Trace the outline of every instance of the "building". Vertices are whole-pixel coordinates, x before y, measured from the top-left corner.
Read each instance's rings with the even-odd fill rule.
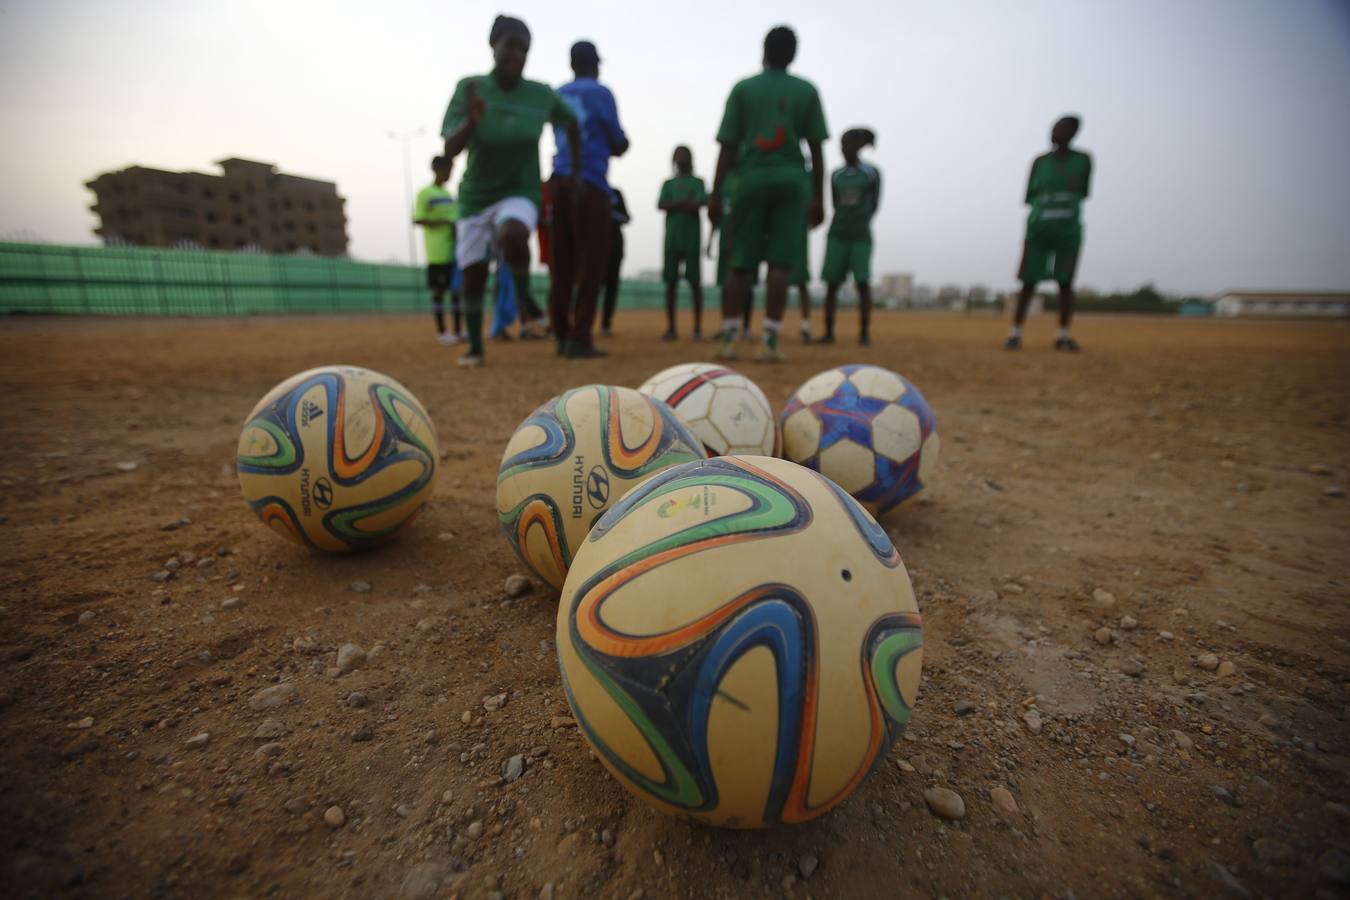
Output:
[[[138,166],[103,174],[86,184],[98,199],[90,208],[102,221],[95,231],[106,244],[262,251],[276,253],[309,253],[333,257],[346,256],[349,248],[343,199],[332,182],[279,173],[273,164],[234,158],[218,161],[223,175],[168,171]]]
[[[903,272],[899,273],[892,273],[881,276],[878,294],[880,298],[896,301],[898,306],[906,306],[910,304],[914,294],[914,277],[912,273]]]
[[[1220,295],[1214,304],[1214,314],[1220,316],[1315,317],[1350,317],[1350,293],[1320,292],[1262,292],[1230,291]]]

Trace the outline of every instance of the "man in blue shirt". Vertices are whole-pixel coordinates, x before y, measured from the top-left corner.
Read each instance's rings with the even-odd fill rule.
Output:
[[[620,124],[612,92],[598,82],[600,60],[595,45],[588,41],[578,41],[571,49],[571,64],[576,79],[559,89],[559,93],[572,108],[581,125],[580,180],[572,177],[577,169],[565,133],[556,132],[557,144],[551,188],[553,203],[551,244],[552,264],[549,311],[560,355],[578,358],[600,357],[606,354],[594,346],[592,332],[599,292],[607,271],[612,229],[612,192],[607,182],[609,158],[625,153],[630,144]]]

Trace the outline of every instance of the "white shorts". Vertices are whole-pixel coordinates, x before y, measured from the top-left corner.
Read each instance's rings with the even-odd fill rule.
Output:
[[[488,259],[498,229],[505,220],[515,220],[525,225],[531,233],[536,229],[538,220],[538,209],[532,200],[522,197],[509,197],[495,203],[473,215],[459,219],[456,224],[456,261],[460,270]]]

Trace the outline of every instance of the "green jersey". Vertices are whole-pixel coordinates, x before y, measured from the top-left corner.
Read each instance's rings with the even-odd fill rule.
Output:
[[[682,211],[670,211],[666,214],[665,237],[665,247],[692,248],[696,254],[701,246],[701,223],[700,214],[697,210],[692,212]],[[706,203],[708,196],[703,182],[697,175],[677,175],[663,182],[657,205],[691,200]]]
[[[736,144],[739,148],[737,166],[743,170],[775,166],[805,167],[800,141],[823,142],[828,135],[819,94],[811,83],[779,69],[766,69],[761,73],[738,82],[731,91],[717,135],[718,142]]]
[[[878,207],[881,190],[881,177],[879,171],[870,164],[860,162],[855,166],[845,166],[833,171],[830,184],[834,213],[828,235],[850,241],[871,239],[870,223]]]
[[[1027,188],[1026,201],[1031,207],[1027,223],[1029,230],[1050,228],[1075,230],[1080,228],[1080,210],[1082,201],[1089,196],[1092,162],[1088,153],[1070,150],[1064,157],[1057,156],[1053,151],[1040,156],[1033,162]]]
[[[444,188],[434,183],[422,188],[417,195],[413,212],[413,222],[444,222],[446,225],[423,225],[423,232],[427,265],[448,264],[454,260],[455,240],[454,222],[459,218],[459,206]]]
[[[504,90],[491,74],[462,79],[457,85],[444,117],[442,134],[447,137],[459,128],[469,116],[467,89],[470,82],[475,82],[478,96],[485,102],[484,113],[468,143],[468,159],[460,187],[461,215],[470,216],[507,197],[523,197],[539,205],[541,200],[538,146],[544,127],[549,124],[564,128],[578,122],[572,109],[549,85],[523,79],[510,90]]]

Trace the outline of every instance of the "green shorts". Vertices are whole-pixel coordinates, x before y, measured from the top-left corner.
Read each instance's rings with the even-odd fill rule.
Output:
[[[807,226],[808,189],[800,171],[787,165],[742,171],[735,201],[736,205],[733,226],[731,264],[736,269],[753,269],[761,262],[790,269],[795,263]]]
[[[681,262],[683,265],[683,277],[693,284],[701,284],[701,268],[699,247],[669,245],[664,249],[663,282],[668,285],[677,284],[681,277]]]
[[[1073,279],[1083,238],[1081,228],[1068,229],[1048,229],[1027,233],[1019,276],[1024,284],[1035,284],[1043,280],[1052,279],[1061,284],[1070,284]]]
[[[849,240],[830,235],[827,239],[824,261],[821,272],[821,279],[827,284],[841,284],[851,275],[858,284],[870,284],[870,265],[872,250],[872,243],[870,239]]]

